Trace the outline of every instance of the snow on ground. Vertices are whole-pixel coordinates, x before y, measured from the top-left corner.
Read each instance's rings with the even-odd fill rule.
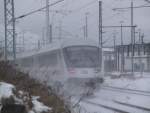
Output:
[[[39,113],[51,111],[53,109],[46,106],[42,103],[37,100],[38,99],[40,98],[38,97],[33,97],[32,100],[32,102],[34,106],[33,110],[35,113]],[[31,111],[29,112],[31,113]]]
[[[135,78],[133,79],[125,77],[123,77],[115,79],[111,79],[110,77],[106,77],[105,80],[104,86],[105,85],[114,87],[118,87],[121,88],[137,90],[150,92],[150,73],[142,73],[142,76],[141,73],[134,73]],[[113,92],[109,91],[105,91],[105,98],[109,97],[110,93],[109,95],[110,92],[113,100],[114,101],[116,101],[121,103],[133,105],[145,108],[150,109],[150,97],[148,96],[132,94],[118,93]],[[99,94],[96,95],[100,95],[100,91]],[[106,94],[107,92],[108,94],[108,95]]]
[[[120,92],[109,90],[105,90],[107,89],[100,88],[99,90],[95,92],[93,96],[82,99],[80,103],[79,103],[81,108],[78,108],[79,110],[81,109],[82,112],[80,113],[114,113],[114,111],[110,109],[108,109],[102,106],[107,106],[118,109],[126,111],[130,113],[150,113],[150,96],[139,95],[130,93]],[[121,88],[138,90],[150,92],[150,74],[148,73],[143,73],[141,77],[140,74],[141,73],[134,73],[137,75],[133,75],[136,77],[122,77],[114,78],[116,79],[107,76],[106,78],[105,76],[105,81],[102,85],[106,86],[117,87]],[[119,73],[114,73],[118,75],[115,76],[119,76]],[[148,110],[145,110],[146,109]]]
[[[3,98],[9,98],[9,97],[14,95],[13,92],[13,90],[16,88],[12,85],[7,83],[1,82],[0,83],[0,100]]]
[[[79,102],[79,100],[76,96],[75,98],[73,98],[72,97],[71,102],[73,106],[72,109],[73,111],[71,112],[76,113],[114,113],[114,111],[107,109],[106,109],[103,107],[92,104],[89,103],[84,101],[85,99],[86,98],[82,98],[84,99]]]
[[[114,100],[114,101],[125,104],[128,104],[138,106],[143,108],[148,109],[150,110],[150,97],[140,96],[135,95],[131,95],[125,94],[127,95],[116,97]]]
[[[80,104],[81,108],[80,111],[83,113],[83,112],[86,113],[114,113],[114,111],[107,109],[106,109],[102,107],[97,106],[89,104],[85,102],[81,102]],[[88,107],[88,111],[87,109]]]
[[[117,112],[117,110],[121,112],[122,113],[126,112],[131,113],[150,113],[148,112],[144,112],[144,110],[139,109],[129,106],[125,106],[121,104],[119,104],[109,100],[102,99],[98,98],[100,99],[89,99],[88,101],[84,101],[91,104],[92,104],[96,106],[100,106],[101,107],[102,106],[107,107],[109,108],[105,110],[111,109],[115,111],[116,110]],[[108,113],[106,111],[103,113]]]
[[[1,99],[4,98],[10,98],[8,97],[13,96],[16,101],[19,100],[21,100],[17,98],[13,92],[14,89],[15,91],[15,86],[14,86],[11,84],[6,83],[4,82],[0,82],[0,102],[1,104]],[[32,102],[34,106],[31,111],[28,112],[31,113],[39,113],[48,112],[52,110],[53,109],[46,106],[42,103],[37,100],[41,97],[34,97],[33,95]],[[19,91],[19,93],[23,95],[24,92],[23,91]]]
[[[135,109],[125,107],[116,103],[116,101],[128,104],[133,105],[140,107],[142,107],[150,109],[150,98],[148,97],[138,95],[134,94],[128,94],[124,93],[116,92],[109,90],[105,90],[101,89],[100,91],[96,92],[93,98],[85,99],[91,102],[104,105],[109,106],[111,106],[115,108],[119,108],[118,107],[122,109],[130,111]],[[140,113],[144,113],[146,112],[142,112]],[[137,110],[136,113],[138,112]]]
[[[104,85],[117,87],[131,89],[146,91],[150,91],[150,84],[149,86],[150,82],[150,74],[146,73],[143,73],[143,78],[142,76],[140,77],[135,78],[137,77],[134,78],[136,79],[126,78],[128,77],[123,77],[116,79],[111,79],[111,77],[107,77],[106,76]],[[134,76],[138,76],[140,75],[139,73],[135,73],[136,75]],[[148,76],[149,74],[149,78]]]

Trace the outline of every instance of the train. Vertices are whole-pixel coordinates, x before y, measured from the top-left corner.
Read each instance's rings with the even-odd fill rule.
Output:
[[[17,60],[16,58],[17,67],[21,70],[26,73],[29,73],[30,76],[49,86],[56,87],[63,87],[65,83],[73,83],[77,85],[81,84],[81,86],[88,86],[95,87],[95,84],[99,84],[103,82],[103,77],[101,74],[101,67],[100,56],[101,50],[98,43],[92,40],[78,39],[67,39],[69,40],[64,40],[59,42],[53,43],[44,47],[39,50],[34,51],[26,53],[17,54]]]

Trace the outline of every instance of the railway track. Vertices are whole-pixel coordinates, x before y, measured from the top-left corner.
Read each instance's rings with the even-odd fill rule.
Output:
[[[118,100],[111,98],[113,99],[105,99],[105,96],[104,98],[100,96],[96,96],[100,98],[84,98],[81,102],[87,103],[88,104],[92,106],[99,107],[99,109],[105,109],[111,111],[111,113],[150,113],[150,107],[149,107],[142,105],[135,104],[129,103],[122,101]],[[115,92],[117,95],[117,93],[130,94],[133,96],[137,95],[138,96],[142,98],[144,97],[145,98],[149,98],[150,96],[150,92],[148,91],[144,91],[131,89],[115,87],[111,86],[103,86],[105,85],[101,86],[101,89],[105,91],[105,90],[108,91]]]
[[[95,106],[100,106],[98,107],[103,108],[113,111],[115,113],[150,113],[150,107],[146,107],[138,105],[136,105],[129,103],[119,101],[111,99],[110,100],[106,100],[100,97],[96,99],[87,99],[89,98],[82,100],[87,103]],[[106,90],[118,93],[132,94],[133,96],[136,95],[143,97],[144,96],[145,98],[149,98],[150,96],[150,92],[148,91],[135,90],[133,89],[122,88],[110,86],[101,86],[102,91],[103,90]]]
[[[89,101],[85,101],[86,103],[96,106],[104,108],[112,111],[116,113],[116,112],[119,113],[130,113],[128,112],[127,112],[121,109],[115,108],[111,106],[106,105],[104,104],[91,102]]]
[[[122,88],[110,86],[102,86],[101,89],[106,90],[110,90],[111,91],[123,93],[132,94],[139,95],[146,96],[150,97],[150,92],[148,91],[135,90],[133,89]]]
[[[108,109],[114,111],[116,113],[149,113],[150,111],[149,109],[146,109],[141,107],[135,106],[128,104],[121,103],[117,102],[109,101],[105,101],[105,102],[100,100],[99,102],[94,102],[90,100],[85,100],[83,101],[89,104],[105,108],[106,109]]]

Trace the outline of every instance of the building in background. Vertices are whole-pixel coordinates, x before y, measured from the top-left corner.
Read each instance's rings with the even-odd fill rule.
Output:
[[[116,46],[115,51],[116,57],[115,61],[116,63],[116,67],[117,71],[119,71],[124,70],[122,71],[126,72],[132,71],[132,63],[131,59],[133,58],[133,65],[134,69],[133,67],[134,72],[139,72],[141,71],[150,72],[150,43],[143,43],[141,44],[135,44],[132,46],[131,44],[125,45],[120,45]]]
[[[114,48],[110,48],[107,47],[103,48],[103,55],[104,59],[103,57],[104,63],[104,71],[106,72],[110,72],[115,71],[115,62],[114,58],[115,60],[114,52]]]

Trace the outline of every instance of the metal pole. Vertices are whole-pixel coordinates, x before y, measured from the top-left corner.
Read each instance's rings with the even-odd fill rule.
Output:
[[[133,20],[133,1],[131,1],[131,51],[132,49],[131,60],[132,70],[131,71],[133,76],[134,74],[134,52],[133,54],[134,50],[133,51],[134,48],[134,44],[133,46],[134,40],[134,34],[133,23],[134,25]]]
[[[86,36],[85,33],[86,35],[85,31],[86,33],[85,26],[84,24],[83,29],[83,34],[85,40],[86,38]]]
[[[104,67],[103,54],[102,47],[103,49],[102,38],[102,26],[103,28],[102,23],[102,1],[99,1],[99,41],[100,51],[100,55],[101,69],[102,74],[104,71]]]
[[[140,60],[139,58],[140,66],[140,71],[141,77],[143,75],[143,71],[142,60],[141,53],[139,55]],[[139,28],[139,46],[142,45],[141,38],[141,30]],[[141,48],[138,48],[139,50],[140,53],[141,51]],[[149,58],[148,57],[148,59],[149,59]],[[149,64],[149,61],[148,62]]]
[[[8,60],[8,54],[10,57],[11,55],[14,60],[16,59],[16,43],[15,39],[16,41],[15,36],[16,38],[15,29],[15,23],[14,8],[14,0],[4,0],[4,13],[5,19],[4,17],[5,25],[5,60]]]
[[[113,37],[114,43],[114,56],[115,60],[114,64],[115,72],[117,69],[117,56],[116,52],[117,54],[116,41],[116,37],[114,33]]]
[[[53,37],[53,27],[51,23],[50,25],[50,43],[52,43],[53,39],[52,41]]]
[[[144,32],[141,37],[141,42],[143,45],[144,41]]]
[[[141,44],[141,30],[139,28],[139,44]]]
[[[88,13],[89,15],[88,11],[86,14],[85,12],[85,36],[87,40],[88,37]]]
[[[42,31],[42,45],[45,46],[45,28],[43,26]]]
[[[25,36],[25,31],[23,31],[23,53],[25,50],[25,37],[24,34]]]
[[[12,12],[13,26],[13,52],[14,62],[16,59],[16,39],[15,26],[15,22],[14,9],[14,0],[12,0]]]
[[[99,44],[102,49],[102,26],[103,28],[102,23],[102,1],[99,1]]]
[[[60,21],[59,24],[59,40],[63,39],[62,38],[62,21]]]
[[[124,66],[124,54],[123,51],[124,53],[123,48],[123,31],[122,27],[123,29],[122,24],[121,22],[121,73],[122,73],[124,69],[123,70]]]
[[[4,50],[5,62],[7,59],[7,11],[6,4],[7,6],[6,0],[4,0],[4,12],[5,20],[4,18],[5,24],[5,50]]]
[[[121,45],[123,45],[123,31],[122,22],[121,25]]]
[[[50,23],[49,19],[50,21],[49,14],[49,0],[46,0],[46,37],[47,39],[46,40],[50,43],[51,43],[50,36]]]

